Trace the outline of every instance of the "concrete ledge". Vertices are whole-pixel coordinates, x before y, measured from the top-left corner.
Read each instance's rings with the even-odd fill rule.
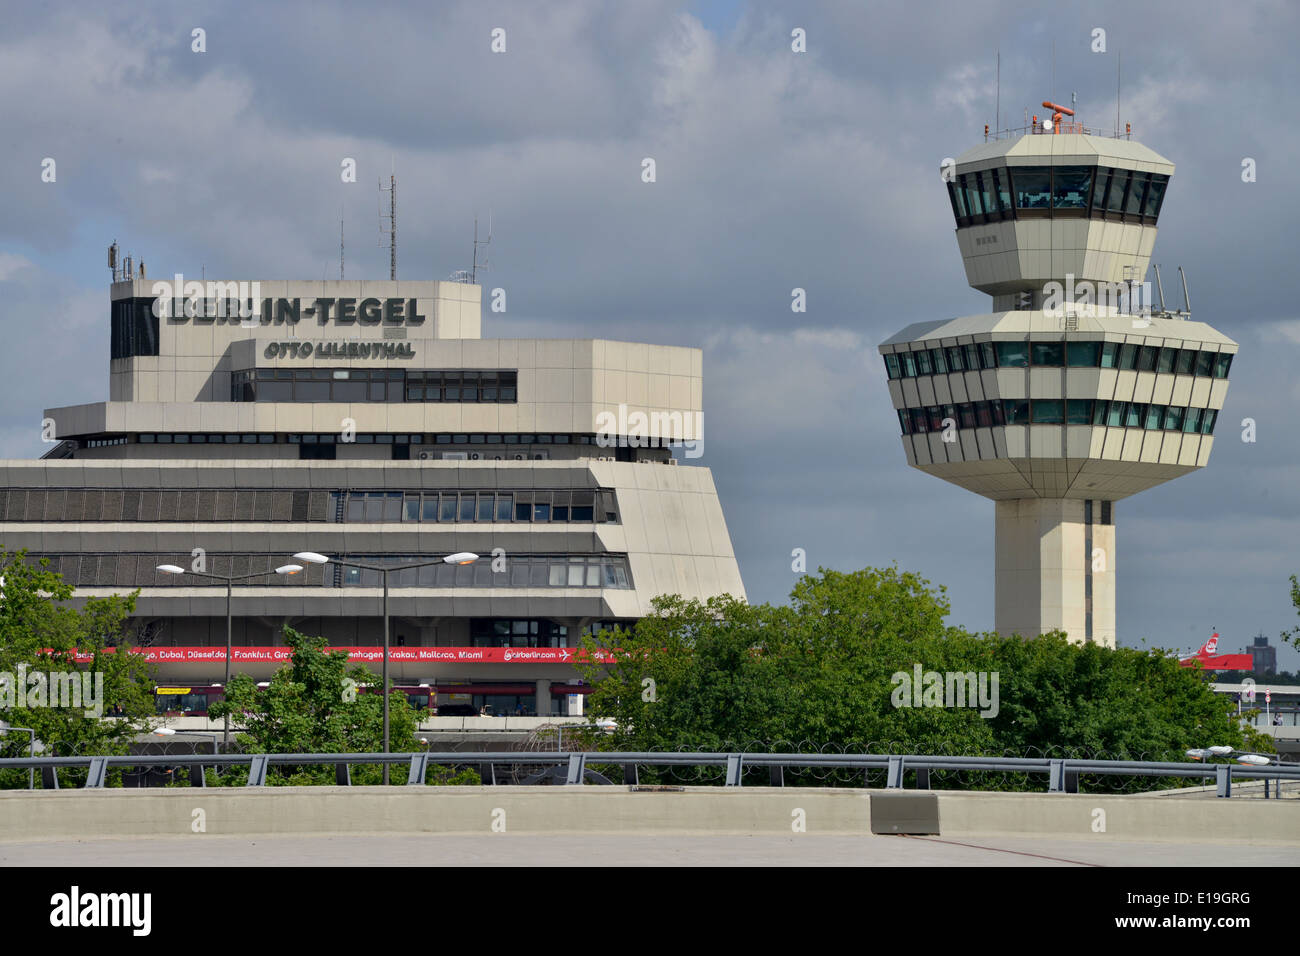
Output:
[[[1300,846],[1300,807],[1286,801],[1249,799],[1154,800],[1145,795],[1044,794],[940,791],[940,815],[942,835],[1035,836],[1071,839],[1096,839],[1129,842],[1187,842]],[[1104,822],[1105,830],[1094,830],[1094,821],[1098,827]]]
[[[486,834],[501,831],[518,834],[791,834],[800,821],[808,833],[868,835],[871,831],[870,791],[817,788],[690,788],[683,792],[633,792],[623,787],[468,787],[174,788],[139,790],[0,791],[0,842],[189,835],[202,832],[219,835],[436,834]],[[1300,814],[1293,803],[1253,800],[1156,801],[1130,796],[939,792],[941,838],[1006,835],[1136,842],[1188,842],[1300,846]],[[1097,810],[1104,811],[1105,831],[1093,830]]]

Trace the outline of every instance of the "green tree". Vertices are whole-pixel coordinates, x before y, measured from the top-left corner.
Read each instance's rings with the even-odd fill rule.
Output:
[[[1298,615],[1300,615],[1300,579],[1295,575],[1290,576],[1291,589],[1290,596]],[[1300,650],[1300,626],[1283,631],[1280,638],[1285,642],[1291,643]]]
[[[225,700],[212,705],[208,714],[218,720],[226,714],[245,729],[237,738],[247,753],[349,753],[382,752],[382,694],[360,692],[365,688],[379,686],[380,679],[361,665],[349,666],[346,652],[329,651],[326,639],[304,635],[286,626],[283,634],[292,651],[291,661],[274,674],[267,688],[259,689],[252,678],[243,674],[232,677]],[[404,693],[390,694],[390,750],[399,753],[416,752],[426,745],[417,735],[419,719]],[[270,767],[267,784],[334,784],[334,767],[325,765]],[[352,780],[359,784],[380,782],[383,773],[379,765],[359,765],[352,767]],[[433,768],[433,782],[479,782],[476,774],[453,776],[444,768]],[[241,768],[214,782],[237,784],[246,780],[246,769]],[[389,777],[399,783],[406,782],[407,767],[394,765]]]
[[[589,702],[593,715],[615,719],[617,732],[592,736],[592,746],[616,750],[867,749],[922,753],[1177,758],[1188,748],[1218,743],[1241,747],[1248,742],[1226,700],[1214,694],[1204,676],[1161,652],[1072,644],[1060,632],[1031,639],[972,633],[944,624],[950,610],[944,589],[897,567],[846,573],[823,569],[798,581],[788,606],[752,605],[726,596],[703,602],[672,596],[655,599],[652,612],[630,632],[601,633],[585,642],[585,649],[617,648],[614,662],[602,665],[588,655],[577,665],[595,687]],[[916,664],[926,672],[986,675],[986,689],[997,675],[997,704],[993,706],[907,706]]]
[[[155,711],[151,667],[140,654],[132,653],[125,630],[138,593],[85,599],[80,607],[73,606],[74,589],[42,559],[37,565],[28,562],[25,551],[10,552],[0,547],[0,672],[14,679],[0,696],[0,720],[11,726],[34,728],[39,752],[52,756],[126,753],[137,735],[147,732]],[[76,707],[58,706],[53,694],[33,695],[34,684],[17,685],[18,673],[37,674],[90,675],[89,695]],[[12,732],[0,735],[0,755],[17,756],[27,753],[29,735]],[[0,771],[0,787],[27,786],[27,771]],[[61,779],[74,786],[84,779],[85,771],[61,771]],[[76,655],[90,655],[89,663],[77,664]]]
[[[802,579],[791,594],[791,606],[751,605],[727,596],[703,602],[675,597],[656,598],[653,613],[638,623],[634,633],[601,634],[588,641],[589,650],[603,644],[619,647],[618,661],[605,668],[590,661],[579,665],[593,684],[592,713],[613,718],[622,730],[615,736],[620,749],[720,749],[777,746],[784,749],[830,744],[884,747],[897,740],[913,746],[977,751],[995,743],[986,722],[974,710],[894,707],[895,673],[911,674],[915,661],[935,670],[978,670],[987,650],[972,638],[942,624],[949,609],[945,597],[922,578],[890,568],[844,573],[829,571]]]

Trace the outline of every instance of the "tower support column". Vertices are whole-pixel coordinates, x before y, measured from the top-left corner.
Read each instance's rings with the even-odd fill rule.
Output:
[[[1028,498],[996,501],[995,627],[1001,635],[1035,636],[1056,629],[1065,631],[1073,643],[1095,642],[1112,648],[1115,644],[1115,534],[1113,502],[1075,499]]]

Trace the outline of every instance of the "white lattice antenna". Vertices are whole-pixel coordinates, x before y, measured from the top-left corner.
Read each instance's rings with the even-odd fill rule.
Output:
[[[482,241],[478,240],[478,218],[475,218],[472,268],[470,274],[470,283],[476,283],[477,268],[483,268],[486,272],[490,267],[486,254],[482,263],[478,262],[478,250],[480,245],[486,246],[490,245],[492,238],[491,214],[489,211],[489,221],[487,239]]]
[[[382,248],[384,235],[388,235],[390,254],[390,280],[397,280],[397,218],[395,164],[394,171],[390,176],[390,184],[387,188],[379,180],[380,204],[379,214],[380,218],[380,245]],[[382,197],[383,191],[388,191],[390,195],[389,211],[386,215],[383,210]],[[386,228],[384,224],[386,219],[388,223]]]

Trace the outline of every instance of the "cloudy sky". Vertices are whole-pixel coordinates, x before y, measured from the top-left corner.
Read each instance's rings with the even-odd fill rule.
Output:
[[[484,315],[488,336],[594,336],[704,348],[707,450],[751,600],[782,600],[793,583],[791,549],[805,548],[810,565],[847,570],[896,562],[948,587],[954,622],[976,630],[993,627],[993,503],[907,468],[876,344],[910,323],[986,311],[990,300],[966,286],[937,165],[979,141],[995,114],[995,56],[1001,50],[1001,118],[1020,126],[1026,106],[1076,93],[1083,123],[1114,125],[1117,56],[1123,61],[1122,117],[1136,137],[1176,163],[1153,261],[1187,270],[1196,315],[1241,343],[1210,467],[1117,505],[1120,642],[1194,648],[1216,627],[1228,651],[1297,623],[1286,580],[1300,569],[1300,311],[1295,253],[1300,135],[1291,115],[1300,72],[1290,46],[1300,31],[1298,7],[1285,3],[978,3],[561,2],[110,4],[27,5],[7,0],[0,46],[0,293],[5,301],[0,456],[39,456],[42,408],[106,399],[109,314],[104,248],[114,239],[157,274],[304,279],[337,274],[340,209],[346,210],[348,277],[387,277],[387,251],[379,248],[376,179],[395,167],[399,184],[399,278],[443,278],[469,265],[474,216],[493,219],[491,266],[483,285],[507,290],[508,312]],[[358,161],[357,184],[339,181],[343,157]],[[790,311],[794,287],[807,290],[807,313]],[[1240,441],[1240,420],[1256,420],[1257,442]],[[642,158],[655,159],[657,182],[641,182]],[[43,158],[56,159],[56,182],[41,182]],[[1257,182],[1242,183],[1243,158],[1256,160]],[[791,51],[793,29],[805,30],[807,52]],[[505,53],[491,51],[493,29],[505,29]],[[1092,52],[1095,29],[1105,29],[1106,53]],[[205,30],[206,52],[192,51],[194,28]],[[1300,654],[1285,649],[1280,664],[1295,669]]]

